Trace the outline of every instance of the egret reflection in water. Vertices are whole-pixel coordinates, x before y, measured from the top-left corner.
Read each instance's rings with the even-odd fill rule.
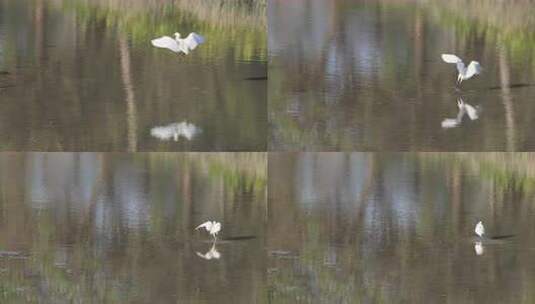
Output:
[[[480,109],[473,106],[464,102],[462,98],[459,98],[457,102],[458,108],[458,113],[456,118],[447,118],[443,120],[441,124],[442,128],[452,128],[456,127],[460,125],[465,114],[472,120],[478,120],[479,116]]]
[[[459,84],[464,80],[470,79],[470,78],[481,73],[481,65],[476,61],[471,61],[467,68],[462,60],[458,56],[451,54],[442,54],[441,56],[443,60],[447,63],[451,63],[456,64],[457,69],[459,74],[458,73],[457,82]]]
[[[480,256],[484,254],[484,247],[482,243],[483,242],[478,241],[476,242],[475,242],[474,246],[474,250],[476,254],[476,255]]]
[[[198,256],[201,258],[206,260],[219,259],[221,256],[220,252],[217,250],[216,245],[216,241],[214,240],[211,247],[207,252],[203,254],[199,252],[196,252],[197,256]]]
[[[151,129],[151,135],[161,140],[168,140],[172,139],[177,142],[180,137],[183,137],[188,140],[192,140],[195,136],[201,132],[201,129],[197,127],[193,124],[185,121],[178,123],[172,123],[168,125],[164,126],[158,126]]]
[[[193,32],[189,34],[186,38],[182,39],[180,33],[174,33],[175,39],[168,36],[164,36],[151,40],[152,45],[159,48],[165,48],[177,53],[181,52],[187,55],[187,54],[205,41],[204,37]]]

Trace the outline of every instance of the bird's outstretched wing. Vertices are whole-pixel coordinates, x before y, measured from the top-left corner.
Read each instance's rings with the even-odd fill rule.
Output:
[[[471,61],[471,62],[468,66],[466,71],[466,75],[464,76],[466,79],[470,78],[475,75],[480,74],[482,69],[480,64],[476,61]]]
[[[447,62],[448,63],[454,63],[456,64],[460,62],[462,63],[462,61],[458,56],[451,54],[442,54],[441,56],[443,61]]]
[[[208,221],[206,222],[202,224],[201,224],[195,228],[197,230],[201,228],[205,228],[208,231],[210,231],[212,227],[213,223],[210,221]]]
[[[173,137],[174,131],[173,129],[168,127],[169,126],[159,126],[151,129],[151,135],[159,139],[163,140],[167,140]]]
[[[192,31],[183,41],[184,43],[190,51],[194,49],[200,44],[204,43],[205,40],[204,37],[193,32]]]
[[[444,61],[447,63],[451,63],[456,64],[457,69],[460,75],[465,73],[465,66],[463,62],[458,56],[451,54],[442,54],[441,56],[443,61]]]
[[[156,47],[162,48],[166,48],[174,52],[179,52],[179,46],[176,40],[172,38],[167,36],[162,37],[151,40],[152,45]]]

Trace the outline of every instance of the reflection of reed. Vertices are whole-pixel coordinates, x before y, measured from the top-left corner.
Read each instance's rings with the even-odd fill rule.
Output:
[[[504,107],[506,124],[506,147],[507,151],[514,151],[516,146],[515,131],[515,123],[514,114],[511,91],[510,88],[510,75],[509,66],[507,60],[507,55],[505,50],[502,46],[499,51],[500,79],[502,90],[502,102]]]
[[[126,92],[127,116],[127,136],[128,144],[127,142],[129,152],[135,152],[137,149],[137,115],[135,101],[135,97],[133,87],[133,83],[131,74],[130,55],[127,41],[125,37],[121,36],[119,39],[121,59],[121,74],[124,86]]]

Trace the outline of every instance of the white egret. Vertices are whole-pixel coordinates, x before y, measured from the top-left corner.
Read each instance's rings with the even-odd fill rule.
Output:
[[[483,242],[477,241],[476,243],[475,241],[474,248],[476,255],[480,256],[481,255],[484,253],[484,247],[482,243]]]
[[[197,230],[201,228],[205,228],[209,233],[211,235],[214,237],[214,240],[217,240],[217,235],[218,233],[221,229],[221,223],[214,221],[208,221],[196,227],[195,230]]]
[[[457,102],[458,108],[459,110],[456,118],[447,118],[443,120],[441,124],[443,129],[444,128],[451,128],[456,127],[461,124],[463,118],[466,113],[471,120],[475,120],[479,118],[479,110],[469,104],[465,103],[462,98],[459,98]]]
[[[186,38],[182,39],[179,32],[174,33],[175,38],[164,36],[151,40],[152,45],[159,48],[165,48],[177,53],[181,52],[187,55],[190,51],[195,49],[198,45],[204,43],[205,40],[204,37],[193,32],[189,34]]]
[[[475,232],[479,237],[483,237],[483,236],[485,233],[485,229],[483,225],[482,221],[480,221],[476,224],[474,232],[475,230]]]
[[[442,54],[441,56],[443,61],[447,63],[451,63],[456,64],[457,69],[459,74],[458,73],[457,83],[461,83],[464,80],[471,78],[475,75],[480,74],[482,69],[480,63],[476,61],[471,61],[467,68],[461,59],[455,55],[451,54]]]
[[[151,129],[151,135],[159,139],[164,140],[170,140],[171,138],[176,142],[181,136],[188,140],[192,140],[194,136],[201,132],[201,129],[197,127],[193,124],[186,122],[188,121],[184,121],[179,123],[172,123],[168,125],[164,126],[158,126]]]
[[[218,259],[222,256],[221,255],[217,250],[215,244],[216,246],[216,242],[214,241],[209,251],[204,254],[200,253],[201,252],[196,252],[197,255],[202,258],[206,260],[217,259]]]

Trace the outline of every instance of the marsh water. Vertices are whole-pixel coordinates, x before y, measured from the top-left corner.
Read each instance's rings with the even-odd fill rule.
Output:
[[[145,154],[49,153],[9,154],[1,153],[0,161],[0,302],[6,303],[255,303],[264,293],[264,275],[263,224],[266,207],[266,157],[265,153],[241,154]],[[193,230],[197,225],[208,219],[220,221],[224,227],[215,246],[218,256],[205,259],[212,246],[211,237],[205,232]]]
[[[354,303],[444,303],[532,303],[535,280],[535,208],[535,154],[436,154],[310,153],[282,154],[248,153],[136,153],[0,153],[0,301],[11,303]],[[205,231],[194,231],[195,226],[209,219],[220,221],[223,227],[215,246]],[[483,220],[489,237],[514,236],[497,241],[476,243],[473,233],[474,224]]]
[[[534,303],[535,266],[535,154],[430,154],[312,153],[278,154],[269,154],[269,222],[265,244],[272,254],[267,264],[271,299],[273,303]],[[488,237],[513,236],[497,242],[474,243],[474,225],[483,220]]]
[[[535,136],[532,131],[535,121],[535,24],[535,13],[533,3],[529,1],[504,2],[500,1],[487,1],[337,0],[333,1],[311,0],[286,1],[273,0],[268,8],[269,28],[269,90],[270,150],[357,151],[529,151],[535,149]],[[439,56],[443,53],[457,54],[467,64],[472,60],[480,61],[483,73],[456,86],[457,71],[454,65],[443,62]],[[478,118],[473,120],[466,116],[456,127],[442,127],[443,120],[458,116],[457,101],[459,97],[479,111]]]
[[[124,1],[0,0],[0,150],[33,151],[216,151],[229,150],[263,151],[266,146],[266,55],[267,51],[265,5],[248,3],[252,1],[228,1],[220,5],[187,0],[144,1],[138,0]],[[152,47],[150,40],[163,35],[171,35],[177,31],[185,35],[195,31],[206,38],[206,42],[186,56]],[[153,136],[152,129],[183,122],[191,123],[198,131],[194,137],[178,136]]]

